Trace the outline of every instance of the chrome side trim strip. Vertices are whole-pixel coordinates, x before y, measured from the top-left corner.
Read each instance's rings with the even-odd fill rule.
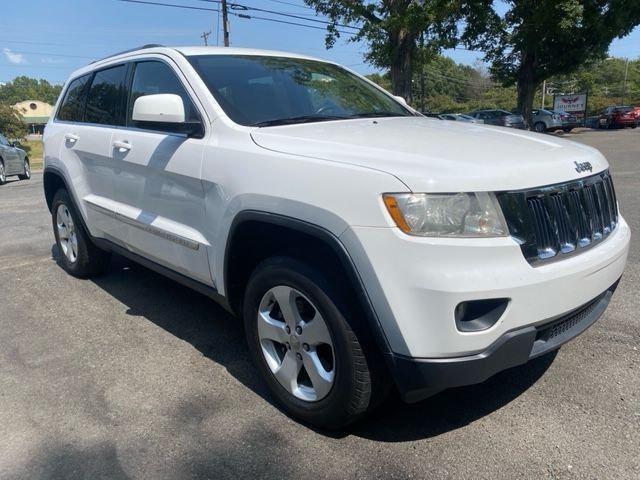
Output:
[[[109,209],[85,200],[87,205],[94,210],[100,213],[142,230],[160,237],[172,242],[196,251],[200,249],[200,243],[146,223],[130,218]]]

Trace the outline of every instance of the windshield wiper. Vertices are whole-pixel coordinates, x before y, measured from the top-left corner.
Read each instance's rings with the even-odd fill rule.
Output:
[[[303,123],[317,122],[335,120],[345,119],[350,117],[331,115],[305,115],[293,117],[283,118],[262,121],[251,124],[251,126],[262,127]]]
[[[407,116],[411,116],[405,113],[381,111],[379,112],[366,112],[354,114],[349,116],[349,118],[362,118],[383,117],[390,117]]]

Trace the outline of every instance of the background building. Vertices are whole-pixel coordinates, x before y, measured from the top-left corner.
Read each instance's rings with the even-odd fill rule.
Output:
[[[53,108],[51,104],[36,100],[28,100],[17,103],[12,107],[22,115],[24,123],[28,124],[29,130],[29,134],[34,134],[41,135],[48,120]]]

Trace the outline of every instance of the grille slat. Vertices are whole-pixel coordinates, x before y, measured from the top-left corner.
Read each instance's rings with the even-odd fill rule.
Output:
[[[614,187],[609,173],[605,172],[580,180],[533,190],[501,194],[499,197],[512,234],[519,242],[523,252],[529,263],[534,264],[544,261],[561,259],[563,255],[576,253],[606,238],[615,228],[618,222],[618,213]]]

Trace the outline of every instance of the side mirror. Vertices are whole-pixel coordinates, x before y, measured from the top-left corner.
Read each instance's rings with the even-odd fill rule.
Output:
[[[401,96],[398,96],[394,95],[393,97],[398,101],[403,104],[403,105],[408,106],[408,104],[405,98]]]
[[[148,95],[137,98],[134,104],[132,115],[132,121],[145,122],[185,124],[185,110],[183,101],[180,96],[173,94],[155,94],[153,95]]]
[[[203,126],[200,121],[190,122],[186,120],[186,116],[184,103],[182,99],[179,95],[171,94],[154,94],[138,97],[133,105],[132,120],[137,123],[139,127],[152,130],[185,134],[189,137],[203,138],[204,130]]]

